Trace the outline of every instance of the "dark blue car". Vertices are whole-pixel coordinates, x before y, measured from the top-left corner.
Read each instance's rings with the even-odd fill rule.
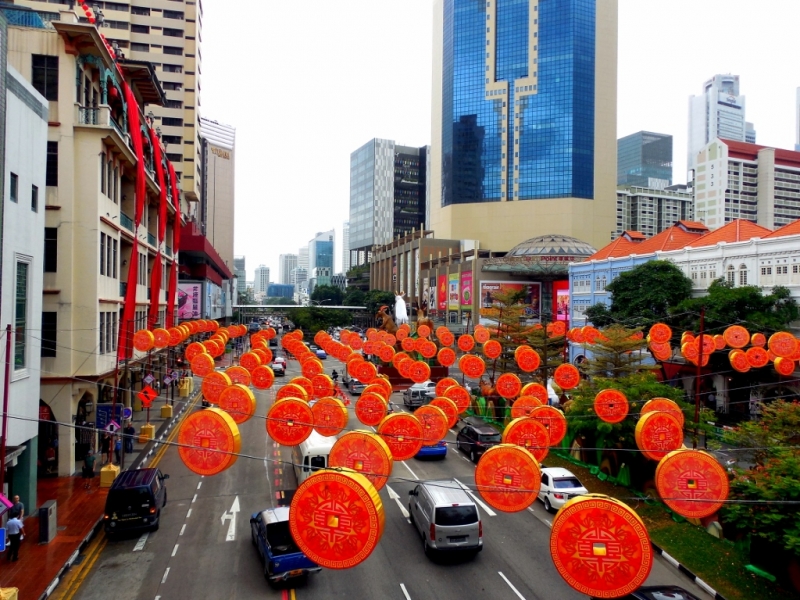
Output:
[[[252,544],[256,546],[260,557],[264,565],[264,577],[271,582],[281,581],[294,577],[306,576],[310,573],[319,572],[322,568],[305,556],[295,543],[289,528],[289,507],[280,507],[272,509],[268,509],[252,514],[250,519]]]
[[[446,442],[442,440],[436,444],[429,446],[423,446],[415,456],[415,458],[439,458],[443,459],[446,458],[447,452],[447,446]]]

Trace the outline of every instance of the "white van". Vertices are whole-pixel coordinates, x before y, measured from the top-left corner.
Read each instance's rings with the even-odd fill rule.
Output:
[[[311,435],[303,442],[293,448],[292,455],[297,484],[298,486],[314,472],[320,469],[325,469],[328,465],[328,460],[331,449],[337,438],[323,436],[313,430]]]

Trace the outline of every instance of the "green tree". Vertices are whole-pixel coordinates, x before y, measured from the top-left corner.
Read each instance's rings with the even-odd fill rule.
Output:
[[[262,305],[295,305],[297,304],[293,299],[284,297],[267,297],[262,301]]]
[[[338,309],[327,309],[316,306],[310,306],[293,309],[288,309],[288,317],[294,324],[313,336],[318,330],[326,330],[331,327],[342,327],[352,325],[352,316],[348,310]]]
[[[376,314],[381,306],[386,305],[391,308],[394,306],[395,296],[392,291],[388,291],[372,289],[365,294],[363,305],[367,307],[367,312],[372,315]]]
[[[641,328],[632,329],[617,325],[612,325],[601,330],[602,336],[593,344],[584,346],[591,350],[591,357],[582,365],[582,369],[590,377],[618,378],[639,372],[653,369],[658,367],[643,364],[649,355],[644,353],[647,346],[647,342],[642,335],[636,335],[641,333]]]
[[[751,469],[735,469],[735,475],[731,484],[730,499],[748,502],[727,504],[722,513],[725,522],[734,524],[738,529],[777,544],[796,557],[800,557],[800,506],[775,503],[789,501],[800,502],[800,403],[779,400],[764,405],[760,420],[747,422],[726,434],[725,441],[739,447],[752,449],[749,457],[753,464]]]
[[[339,287],[328,285],[316,285],[309,299],[313,301],[325,304],[331,306],[341,306],[344,296],[344,292]]]
[[[692,288],[691,280],[684,275],[681,270],[671,262],[663,260],[653,260],[622,273],[615,279],[606,285],[605,289],[612,294],[611,306],[607,308],[596,305],[588,310],[587,317],[597,327],[603,327],[615,322],[629,327],[648,326],[655,322],[668,320],[669,309],[690,296]]]
[[[354,287],[349,287],[346,291],[342,304],[345,306],[365,306],[366,293],[359,289]]]
[[[800,313],[796,302],[788,289],[782,286],[775,286],[767,295],[755,286],[745,286],[735,287],[721,279],[715,281],[709,286],[707,295],[700,298],[685,298],[672,309],[673,314],[680,315],[676,320],[676,324],[692,331],[699,331],[699,311],[705,306],[705,330],[718,333],[731,324],[740,324],[753,331],[768,333],[788,329],[790,323],[798,319]]]

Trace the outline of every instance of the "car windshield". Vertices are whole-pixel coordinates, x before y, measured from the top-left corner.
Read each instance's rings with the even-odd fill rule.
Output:
[[[494,433],[496,434],[479,434],[479,441],[483,442],[487,442],[500,443],[502,439],[500,434]]]
[[[472,524],[478,521],[477,510],[475,506],[452,506],[450,507],[442,507],[436,508],[435,520],[435,524],[441,526],[454,526]]]
[[[573,477],[568,478],[554,479],[554,483],[553,487],[557,489],[561,489],[578,488],[582,486],[578,479]]]

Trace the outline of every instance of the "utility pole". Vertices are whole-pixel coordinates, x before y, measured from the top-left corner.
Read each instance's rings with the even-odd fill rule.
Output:
[[[696,370],[695,391],[695,414],[694,419],[695,423],[693,439],[692,445],[695,450],[697,447],[699,418],[701,381],[701,372],[703,360],[704,316],[705,318],[705,308],[703,305],[700,312],[700,320],[698,341],[699,351]]]

